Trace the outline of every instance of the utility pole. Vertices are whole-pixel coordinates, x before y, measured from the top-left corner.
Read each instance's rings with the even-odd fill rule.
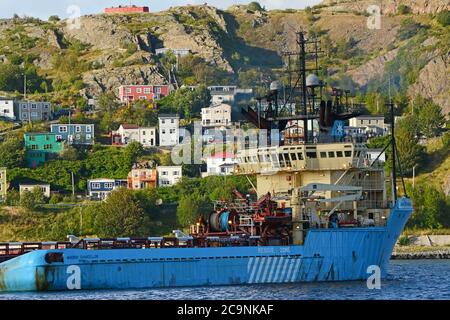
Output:
[[[308,142],[308,130],[307,107],[307,103],[306,70],[306,40],[303,32],[298,32],[298,43],[300,46],[300,70],[302,91],[303,113],[305,117],[304,122],[303,120],[304,126],[303,124],[304,130],[304,143],[307,144]]]
[[[83,226],[83,218],[82,209],[82,205],[79,206],[80,223],[80,230],[79,235],[82,236]]]
[[[25,72],[24,75],[24,100],[27,106],[28,120],[29,124],[31,124],[31,109],[29,104],[27,100],[27,76]]]
[[[413,167],[413,176],[412,180],[413,190],[415,187],[415,169],[417,166],[417,165],[416,163]]]
[[[71,171],[71,175],[72,187],[72,196],[75,197],[74,184],[74,175],[73,171]]]
[[[25,72],[24,74],[24,99],[26,102],[27,87],[27,77]]]

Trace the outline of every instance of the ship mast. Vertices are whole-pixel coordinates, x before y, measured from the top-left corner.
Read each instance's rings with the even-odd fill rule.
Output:
[[[299,56],[300,62],[300,72],[299,74],[301,78],[302,91],[303,113],[305,117],[303,121],[304,125],[303,124],[304,130],[304,143],[306,144],[308,141],[308,124],[307,113],[308,115],[307,106],[307,98],[306,75],[306,52],[305,48],[306,44],[306,40],[303,32],[298,32],[298,44],[300,47],[300,52]]]

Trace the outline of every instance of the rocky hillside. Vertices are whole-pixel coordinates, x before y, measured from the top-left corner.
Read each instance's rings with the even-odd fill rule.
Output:
[[[383,14],[381,30],[367,29],[367,17],[364,13],[370,1],[327,1],[309,10],[282,10],[266,11],[243,5],[234,6],[224,11],[206,5],[177,7],[158,13],[127,15],[90,15],[82,17],[78,28],[67,21],[52,19],[48,22],[29,18],[0,21],[0,64],[33,65],[42,82],[46,83],[36,87],[35,92],[47,92],[55,101],[63,101],[71,94],[79,94],[85,97],[95,97],[124,83],[168,83],[168,73],[163,60],[155,55],[155,48],[188,49],[192,52],[192,57],[184,58],[181,63],[191,68],[189,76],[180,75],[181,79],[189,78],[188,84],[199,82],[218,83],[230,82],[249,86],[249,78],[258,81],[266,75],[270,79],[276,77],[282,65],[281,52],[295,49],[294,31],[302,29],[321,37],[326,71],[323,75],[331,82],[344,82],[356,89],[369,89],[386,80],[386,76],[397,78],[398,86],[410,95],[420,94],[432,98],[443,107],[446,115],[450,110],[448,73],[449,75],[449,27],[440,26],[433,15],[448,8],[448,2],[435,0],[381,1]],[[400,3],[407,6],[407,12],[398,13]],[[211,68],[213,76],[205,76],[204,68]],[[405,57],[409,60],[402,64]]]

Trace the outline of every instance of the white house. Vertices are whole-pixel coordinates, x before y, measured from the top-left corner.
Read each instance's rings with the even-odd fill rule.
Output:
[[[216,175],[229,175],[233,173],[235,164],[237,163],[234,154],[222,152],[223,153],[216,153],[215,155],[207,157],[206,161],[207,165],[207,172],[202,174],[203,177],[207,176]]]
[[[51,194],[50,184],[20,184],[19,187],[19,194],[21,195],[25,192],[31,192],[36,188],[40,188],[43,193],[45,197],[49,198]]]
[[[156,48],[155,51],[156,55],[165,55],[169,52],[170,52],[177,56],[182,57],[189,55],[191,52],[191,50],[187,48],[176,49],[168,48]]]
[[[158,186],[171,186],[176,184],[181,181],[182,175],[182,166],[159,166],[158,168],[157,166],[158,180]]]
[[[168,147],[177,145],[179,142],[179,138],[180,134],[179,125],[180,120],[178,115],[159,115],[159,145],[162,146]]]
[[[365,116],[360,116],[349,119],[349,127],[359,128],[363,129],[365,134],[371,135],[372,134],[376,135],[383,134],[383,135],[388,134],[389,129],[389,125],[385,124],[384,116],[379,116],[363,115]]]
[[[384,151],[383,153],[383,149],[368,149],[366,152],[366,158],[369,162],[371,165],[379,156],[378,160],[383,163],[386,161],[386,155]]]
[[[127,145],[129,142],[134,141],[141,143],[145,147],[152,147],[156,146],[157,132],[156,127],[140,127],[136,125],[122,124],[117,131],[112,132],[112,145]]]
[[[235,97],[237,88],[236,86],[209,86],[208,89],[210,92],[212,99],[212,105],[217,104],[225,102],[229,102],[231,103],[235,101]]]
[[[0,100],[0,117],[6,118],[10,120],[16,120],[16,118],[14,112],[14,101],[12,100]]]
[[[217,105],[206,108],[202,108],[201,112],[202,116],[202,127],[226,127],[231,125],[231,115],[232,107],[227,104],[222,103]]]

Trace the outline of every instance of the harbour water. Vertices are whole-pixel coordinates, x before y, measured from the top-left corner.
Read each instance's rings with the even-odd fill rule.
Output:
[[[241,299],[258,300],[262,299],[285,300],[331,299],[336,300],[372,300],[376,299],[401,300],[419,299],[428,300],[436,299],[445,300],[450,300],[450,260],[397,260],[390,263],[387,278],[382,281],[380,289],[369,290],[364,282],[314,283],[305,283],[278,285],[233,286],[221,287],[221,291],[214,287],[135,290],[111,291],[85,291],[38,293],[0,293],[0,300],[80,300],[84,299],[93,300],[115,299],[120,300],[157,300],[180,299],[221,299],[230,300]]]

